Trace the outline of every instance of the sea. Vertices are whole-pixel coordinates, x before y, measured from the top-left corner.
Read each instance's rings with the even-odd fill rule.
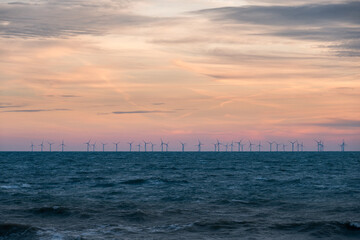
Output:
[[[83,239],[260,239],[292,240],[317,239],[360,239],[360,152],[146,152],[0,152],[0,240],[17,239],[21,240],[44,239],[68,240]]]

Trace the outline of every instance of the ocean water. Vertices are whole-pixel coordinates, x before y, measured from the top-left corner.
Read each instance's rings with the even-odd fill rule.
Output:
[[[355,152],[243,153],[215,153],[211,152],[195,153],[178,153],[174,152],[162,153],[93,153],[67,152],[37,153],[1,152],[0,157],[0,239],[175,239],[360,239],[360,152]]]

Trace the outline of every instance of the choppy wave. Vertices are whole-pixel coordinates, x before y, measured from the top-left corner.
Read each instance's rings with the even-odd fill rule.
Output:
[[[0,153],[0,240],[35,239],[47,240],[54,239],[74,240],[83,239],[91,240],[100,239],[240,239],[328,239],[335,240],[360,239],[360,210],[359,153],[273,153],[216,153],[193,153],[189,154],[173,153],[152,154],[130,153],[68,153],[64,154],[42,153]]]
[[[5,239],[22,240],[32,239],[36,237],[36,233],[39,229],[29,225],[25,225],[13,223],[0,223],[0,239],[5,240]]]

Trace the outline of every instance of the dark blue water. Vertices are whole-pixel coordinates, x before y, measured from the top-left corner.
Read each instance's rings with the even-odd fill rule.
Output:
[[[214,239],[360,239],[360,153],[353,152],[337,153],[304,153],[0,153],[0,239]]]

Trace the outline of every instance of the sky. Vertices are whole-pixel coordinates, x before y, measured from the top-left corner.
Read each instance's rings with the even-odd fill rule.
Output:
[[[290,141],[304,142],[305,150],[316,150],[315,139],[323,139],[326,150],[338,150],[343,138],[347,144],[346,150],[360,150],[360,1],[298,0],[294,1],[262,0],[116,0],[24,0],[14,1],[0,0],[0,151],[28,151],[32,141],[38,151],[40,142],[55,142],[52,149],[57,151],[62,140],[67,144],[67,150],[85,150],[87,141],[107,144],[107,150],[114,149],[112,142],[120,142],[119,149],[128,149],[127,142],[153,141],[159,147],[160,138],[169,141],[169,150],[180,150],[179,140],[187,142],[187,150],[195,150],[198,139],[204,143],[203,150],[212,150],[216,139],[225,143],[242,140],[257,143],[262,142],[263,150],[269,150],[268,140],[288,145]]]

